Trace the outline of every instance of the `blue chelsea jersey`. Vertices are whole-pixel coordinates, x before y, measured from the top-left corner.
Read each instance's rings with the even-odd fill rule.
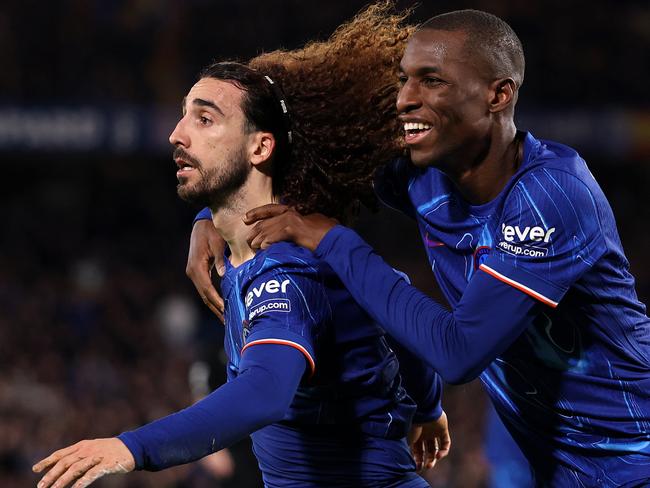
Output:
[[[289,410],[281,422],[265,427],[252,435],[254,449],[266,483],[270,486],[285,486],[285,479],[297,480],[297,486],[324,486],[349,486],[339,482],[376,482],[378,486],[394,486],[386,480],[397,479],[395,486],[426,486],[423,480],[414,474],[415,467],[404,438],[417,407],[401,385],[398,360],[384,339],[384,333],[355,302],[329,266],[315,259],[309,251],[289,243],[279,243],[257,253],[253,259],[234,269],[226,258],[226,273],[222,283],[222,293],[225,300],[225,348],[229,359],[228,376],[230,381],[237,376],[240,359],[247,349],[258,344],[280,344],[296,348],[305,356],[307,369]]]
[[[524,159],[516,174],[493,201],[476,207],[464,201],[451,181],[436,168],[419,169],[402,159],[386,167],[375,182],[378,195],[388,205],[409,214],[416,220],[434,276],[451,305],[455,307],[470,279],[476,272],[484,272],[547,305],[534,322],[480,377],[506,426],[538,473],[546,472],[550,478],[537,480],[555,486],[584,486],[584,480],[593,480],[595,486],[620,486],[619,480],[650,475],[650,324],[643,304],[638,301],[609,203],[581,157],[571,148],[525,134]]]

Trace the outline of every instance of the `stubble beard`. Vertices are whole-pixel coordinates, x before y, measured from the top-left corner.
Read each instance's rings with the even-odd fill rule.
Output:
[[[206,170],[200,161],[194,160],[198,165],[194,168],[199,172],[200,178],[196,184],[189,183],[186,178],[181,178],[177,187],[177,192],[180,198],[197,206],[210,207],[213,211],[232,207],[236,204],[237,194],[247,180],[252,168],[245,157],[245,152],[241,150],[235,154],[219,168],[211,168]]]

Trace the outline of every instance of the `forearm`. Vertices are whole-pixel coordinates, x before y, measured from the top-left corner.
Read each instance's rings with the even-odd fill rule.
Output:
[[[440,417],[442,413],[442,383],[440,377],[431,366],[424,362],[391,337],[388,337],[389,344],[398,357],[403,385],[409,395],[416,403],[418,407],[412,422],[418,424],[434,420]]]
[[[327,234],[315,251],[316,255],[330,264],[354,297],[371,316],[381,324],[392,337],[438,372],[445,381],[453,383],[469,381],[475,377],[528,327],[536,314],[535,301],[526,295],[508,287],[479,271],[466,289],[460,302],[452,314],[434,300],[408,284],[400,277],[354,232],[339,225]],[[508,300],[503,300],[499,295],[508,294]]]
[[[228,446],[261,428],[282,419],[292,400],[305,367],[305,361],[301,353],[289,347],[272,345],[258,345],[247,350],[242,361],[242,373],[234,380],[222,386],[192,406],[132,431],[123,433],[119,437],[127,446],[136,460],[136,469],[157,470],[193,461]]]

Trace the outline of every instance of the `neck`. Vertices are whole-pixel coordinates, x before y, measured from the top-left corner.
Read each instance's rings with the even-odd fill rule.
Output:
[[[251,228],[242,222],[245,213],[252,208],[271,203],[276,203],[272,190],[271,178],[253,173],[239,191],[229,200],[228,204],[218,208],[211,208],[213,216],[213,222],[217,231],[226,242],[231,252],[230,257],[231,264],[236,267],[251,259],[255,253],[248,244],[246,239]]]
[[[519,167],[523,158],[523,142],[516,132],[516,128],[512,125],[508,130],[499,132],[485,141],[482,147],[475,148],[474,157],[467,158],[460,164],[445,173],[452,180],[465,200],[474,205],[479,205],[487,203],[496,198]]]

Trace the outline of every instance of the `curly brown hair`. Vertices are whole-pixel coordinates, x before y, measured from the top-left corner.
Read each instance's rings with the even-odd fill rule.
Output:
[[[395,104],[397,92],[398,65],[413,27],[404,23],[410,11],[396,12],[392,1],[382,1],[367,8],[338,28],[327,41],[310,43],[301,49],[291,51],[279,50],[263,54],[249,61],[248,66],[279,82],[288,102],[291,121],[292,140],[289,157],[277,159],[274,174],[274,186],[284,202],[304,213],[319,212],[347,221],[351,210],[361,202],[372,209],[375,205],[371,182],[375,168],[402,154]]]

